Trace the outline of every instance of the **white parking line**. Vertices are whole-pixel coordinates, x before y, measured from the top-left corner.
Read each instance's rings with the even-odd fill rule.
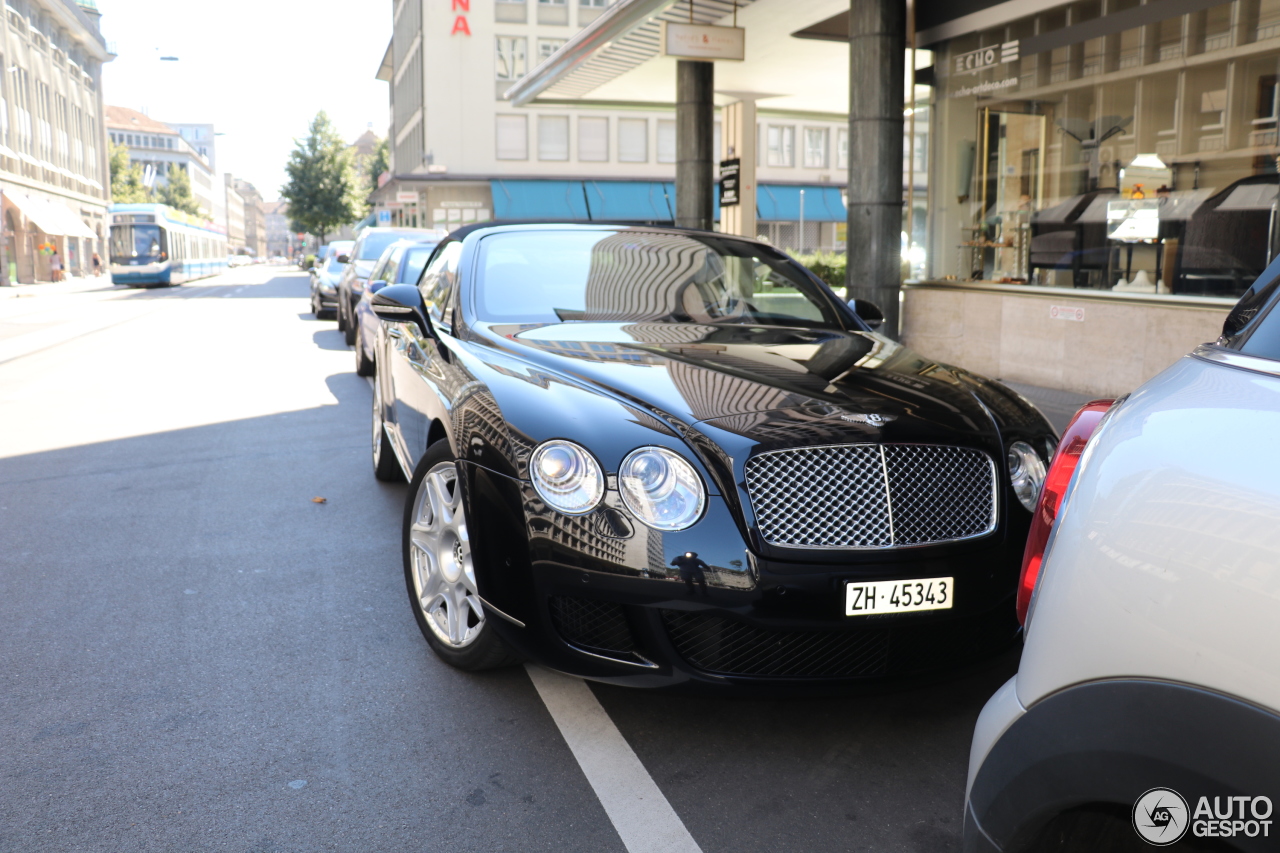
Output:
[[[526,664],[529,676],[629,853],[702,853],[681,820],[585,682],[556,673],[536,665]]]

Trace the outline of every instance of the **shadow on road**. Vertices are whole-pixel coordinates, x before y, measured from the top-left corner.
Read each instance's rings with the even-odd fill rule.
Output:
[[[314,332],[312,337],[317,347],[325,350],[338,351],[348,351],[349,347],[346,345],[343,333],[336,330],[336,328],[324,329]]]

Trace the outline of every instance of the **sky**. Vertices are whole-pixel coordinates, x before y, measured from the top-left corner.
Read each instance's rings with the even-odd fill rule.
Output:
[[[212,123],[219,134],[216,145],[217,169],[252,182],[267,201],[276,199],[285,180],[284,167],[296,139],[304,137],[315,114],[324,109],[345,139],[352,141],[370,126],[378,136],[386,135],[388,123],[388,83],[374,79],[391,34],[391,0],[357,3],[328,0],[213,0],[203,3],[150,0],[98,0],[103,36],[119,56],[103,67],[103,92],[105,104],[139,109],[158,121]],[[176,56],[178,61],[161,61],[161,56]]]

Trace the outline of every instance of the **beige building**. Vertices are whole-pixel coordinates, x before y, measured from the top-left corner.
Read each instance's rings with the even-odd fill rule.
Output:
[[[101,94],[102,64],[112,59],[99,29],[99,14],[93,1],[31,0],[8,4],[0,28],[0,65],[8,71],[0,76],[0,181],[5,262],[0,268],[4,283],[49,281],[51,255],[56,250],[66,271],[75,274],[89,269],[92,253],[106,254],[109,183]]]
[[[218,207],[215,198],[216,177],[209,161],[173,127],[130,108],[115,106],[105,106],[106,125],[110,141],[124,145],[129,149],[130,163],[142,165],[146,185],[153,188],[167,185],[169,166],[175,166],[186,171],[190,179],[192,195],[208,217],[213,217]]]
[[[225,209],[226,220],[225,225],[228,242],[228,253],[233,254],[240,254],[246,246],[245,235],[245,200],[237,191],[234,186],[235,179],[228,172],[224,177]]]
[[[254,257],[265,257],[267,249],[267,233],[265,204],[264,199],[253,184],[245,180],[228,176],[234,191],[240,195],[243,200],[244,218],[244,245]]]

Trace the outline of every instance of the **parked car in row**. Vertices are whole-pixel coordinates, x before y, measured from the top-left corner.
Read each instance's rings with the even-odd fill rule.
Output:
[[[1273,448],[1280,426],[1280,260],[1268,267],[1230,313],[1218,342],[1201,346],[1122,400],[1093,402],[1080,411],[1055,452],[1037,508],[1020,578],[1018,609],[1027,631],[1019,672],[988,702],[979,719],[972,746],[965,824],[966,851],[1081,851],[1143,849],[1180,843],[1188,850],[1277,850],[1280,819],[1272,813],[1280,782],[1280,455]]]
[[[338,303],[338,283],[348,264],[348,257],[355,241],[334,241],[321,248],[310,271],[311,310],[316,319],[333,319],[336,315]]]
[[[399,240],[388,246],[371,271],[368,285],[364,290],[354,312],[356,374],[367,377],[374,375],[375,342],[381,322],[372,312],[369,302],[370,295],[388,284],[405,284],[416,285],[431,254],[439,241],[435,240],[420,242],[412,240]]]
[[[373,463],[377,478],[411,482],[403,529],[404,571],[414,614],[428,643],[447,663],[480,670],[527,656],[570,674],[633,686],[785,685],[792,692],[935,671],[1004,647],[1018,635],[1012,599],[1032,511],[1056,435],[1038,410],[1001,384],[925,358],[879,334],[807,269],[765,243],[713,233],[650,227],[485,224],[458,229],[438,247],[417,285],[387,284],[369,299],[383,327],[374,341]]]
[[[338,282],[338,325],[348,346],[355,343],[356,326],[354,321],[356,305],[362,294],[374,265],[390,244],[402,239],[440,239],[445,232],[433,229],[368,227],[360,231],[349,254],[350,260]]]
[[[336,240],[327,246],[323,246],[316,254],[315,264],[311,266],[311,313],[315,315],[317,320],[332,320],[338,314],[338,281],[347,268],[348,254],[355,242],[350,240]]]

